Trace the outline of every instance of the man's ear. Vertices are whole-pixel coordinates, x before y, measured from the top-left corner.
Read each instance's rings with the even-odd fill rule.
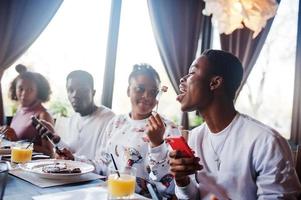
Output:
[[[96,91],[94,88],[92,94],[94,98]]]
[[[223,78],[220,76],[215,76],[211,78],[210,84],[210,88],[211,90],[215,90],[221,87],[223,82]]]

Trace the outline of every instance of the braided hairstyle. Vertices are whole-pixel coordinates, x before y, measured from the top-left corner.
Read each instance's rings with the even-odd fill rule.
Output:
[[[159,75],[155,69],[150,65],[145,63],[140,63],[142,64],[135,64],[133,67],[133,69],[129,76],[128,81],[129,85],[130,83],[132,78],[134,78],[140,75],[144,75],[155,81],[158,86],[160,85],[161,81]]]

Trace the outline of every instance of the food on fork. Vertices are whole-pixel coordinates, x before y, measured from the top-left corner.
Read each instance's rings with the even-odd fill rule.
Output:
[[[81,172],[80,168],[72,168],[67,166],[66,163],[62,163],[58,162],[57,163],[53,163],[48,165],[45,165],[42,169],[43,172],[48,173],[59,173],[63,174],[76,173],[81,173]]]
[[[156,113],[158,109],[158,107],[159,101],[163,93],[163,92],[167,92],[168,88],[167,86],[162,86],[156,97],[157,102],[156,109]]]
[[[167,92],[168,88],[167,86],[162,86],[156,97],[156,100],[159,101],[161,96],[163,92]]]

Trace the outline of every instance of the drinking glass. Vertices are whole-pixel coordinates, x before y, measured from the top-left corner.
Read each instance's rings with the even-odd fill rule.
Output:
[[[25,163],[29,161],[31,161],[32,158],[33,144],[28,142],[20,141],[18,142],[16,142],[11,148],[11,162],[14,163]]]
[[[128,199],[132,197],[134,193],[135,189],[136,179],[136,168],[130,167],[125,167],[124,169],[120,170],[110,170],[110,174],[108,178],[108,199]],[[117,171],[118,173],[119,171],[120,177],[119,178]]]

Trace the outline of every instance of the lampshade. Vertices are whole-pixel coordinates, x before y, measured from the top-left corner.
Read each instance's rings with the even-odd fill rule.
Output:
[[[255,38],[265,26],[267,22],[267,20],[275,16],[277,10],[278,4],[276,0],[205,0],[205,8],[202,14],[210,16],[212,13],[212,20],[213,24],[217,26],[220,33],[230,34],[236,29],[244,28],[244,26],[254,31],[253,38]]]

